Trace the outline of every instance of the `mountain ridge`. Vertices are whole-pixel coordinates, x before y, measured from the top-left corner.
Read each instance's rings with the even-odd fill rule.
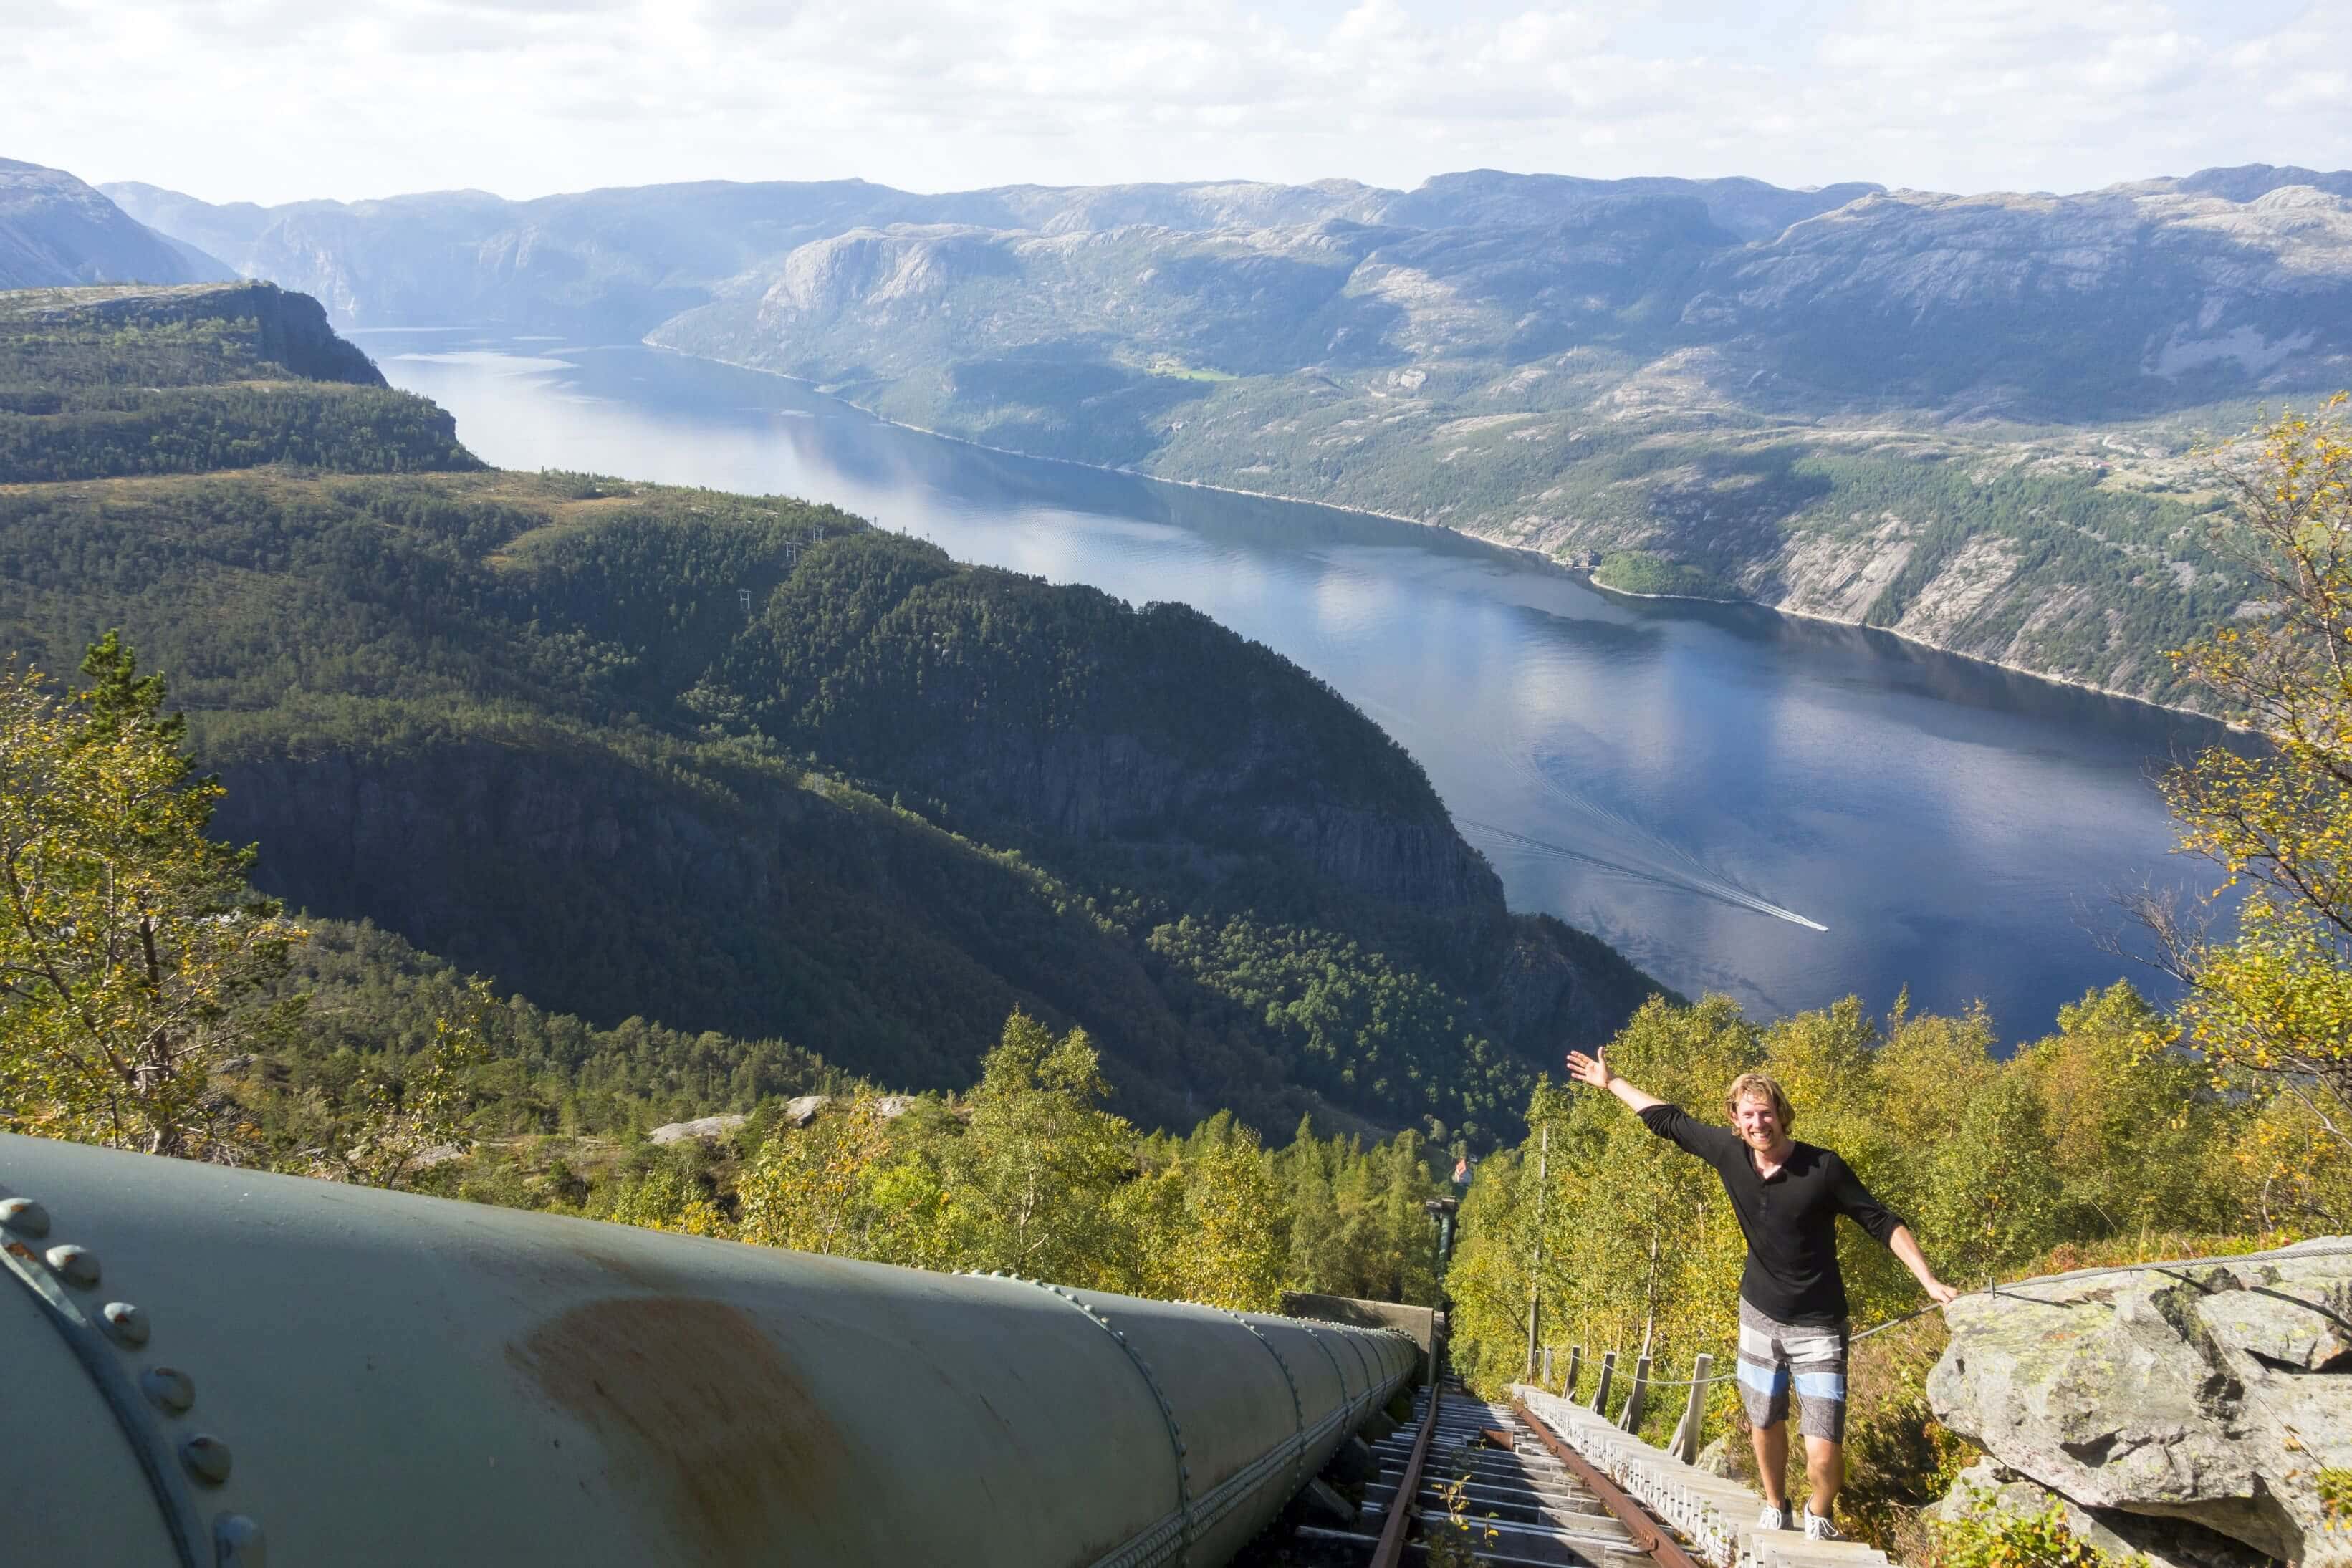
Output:
[[[0,157],[0,289],[102,283],[174,284],[232,280],[236,273],[188,243],[138,224],[99,191],[63,171]]]
[[[242,222],[272,221],[238,265],[310,278],[342,319],[552,332],[626,331],[657,346],[803,379],[887,419],[996,447],[1454,527],[1588,569],[1605,556],[1647,555],[1759,603],[1899,634],[2011,667],[2162,703],[2194,703],[2161,653],[2237,608],[2244,587],[2209,546],[2214,488],[2195,455],[2244,423],[2256,401],[2322,394],[2352,379],[2352,175],[2252,164],[2073,193],[1948,194],[1853,184],[1798,193],[1750,181],[1598,181],[1468,170],[1399,193],[1347,182],[1002,188],[928,197],[861,183],[625,188],[515,204],[491,198],[253,209]]]

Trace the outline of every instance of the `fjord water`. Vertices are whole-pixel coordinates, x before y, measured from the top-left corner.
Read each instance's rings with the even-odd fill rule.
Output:
[[[1759,1017],[1822,1005],[1852,992],[1880,1011],[1907,985],[1914,1010],[1956,1010],[1981,998],[2011,1041],[2048,1031],[2058,1006],[2127,971],[2092,935],[2113,926],[2112,895],[2149,883],[2204,893],[2211,869],[2177,856],[2152,771],[2220,735],[2203,722],[1936,653],[1875,632],[1783,618],[1761,609],[1624,600],[1593,591],[1544,563],[1435,528],[1004,455],[886,424],[794,382],[644,349],[480,340],[464,332],[362,333],[390,380],[448,407],[471,449],[503,467],[561,468],[820,500],[936,541],[956,558],[1097,587],[1131,601],[1182,601],[1286,654],[1339,690],[1418,758],[1465,832],[1496,865],[1515,908],[1545,910],[1605,936],[1656,977],[1687,994],[1726,990]]]

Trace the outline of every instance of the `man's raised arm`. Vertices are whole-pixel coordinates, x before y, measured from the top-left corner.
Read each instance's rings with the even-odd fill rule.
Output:
[[[1667,1103],[1645,1092],[1612,1072],[1606,1063],[1604,1046],[1596,1056],[1587,1056],[1580,1051],[1570,1051],[1567,1058],[1567,1067],[1573,1081],[1609,1091],[1637,1113]]]
[[[1738,1138],[1730,1130],[1701,1123],[1673,1103],[1648,1093],[1616,1075],[1607,1065],[1604,1050],[1591,1058],[1580,1051],[1570,1051],[1566,1061],[1572,1081],[1608,1091],[1636,1113],[1651,1133],[1719,1168],[1743,1147]]]

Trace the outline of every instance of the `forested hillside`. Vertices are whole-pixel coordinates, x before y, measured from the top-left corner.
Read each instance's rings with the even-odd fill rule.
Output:
[[[1359,714],[1297,667],[1178,605],[1142,606],[950,561],[935,549],[805,502],[481,469],[430,403],[387,390],[307,299],[249,287],[0,296],[0,635],[53,674],[113,625],[188,708],[196,756],[229,787],[215,826],[259,847],[258,885],[320,915],[369,920],[537,1002],[608,1028],[635,1015],[682,1031],[786,1041],[846,1072],[899,1088],[961,1088],[1013,1008],[1092,1034],[1128,1116],[1180,1126],[1216,1105],[1282,1129],[1307,1112],[1483,1140],[1511,1125],[1535,1060],[1560,1040],[1603,1039],[1652,988],[1605,946],[1546,919],[1510,915],[1490,868],[1457,837],[1418,767]]]

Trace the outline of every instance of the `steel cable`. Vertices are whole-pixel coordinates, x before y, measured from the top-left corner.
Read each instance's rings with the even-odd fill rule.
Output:
[[[1994,1283],[1960,1294],[1956,1301],[1981,1294],[2049,1305],[2065,1304],[2051,1299],[2018,1294],[2020,1289],[2037,1285],[2066,1283],[2116,1274],[2142,1272],[2165,1272],[2200,1266],[2352,1255],[2352,1243],[2329,1247],[2301,1246],[2259,1252],[2103,1266],[2055,1275],[2034,1276],[2008,1284]],[[1931,1302],[1850,1336],[1849,1345],[1904,1325],[1947,1304]],[[1649,1378],[1648,1387],[1684,1387],[1737,1379],[1736,1370],[1714,1374],[1705,1378]],[[2339,1321],[2328,1307],[2267,1291],[2332,1321]]]

